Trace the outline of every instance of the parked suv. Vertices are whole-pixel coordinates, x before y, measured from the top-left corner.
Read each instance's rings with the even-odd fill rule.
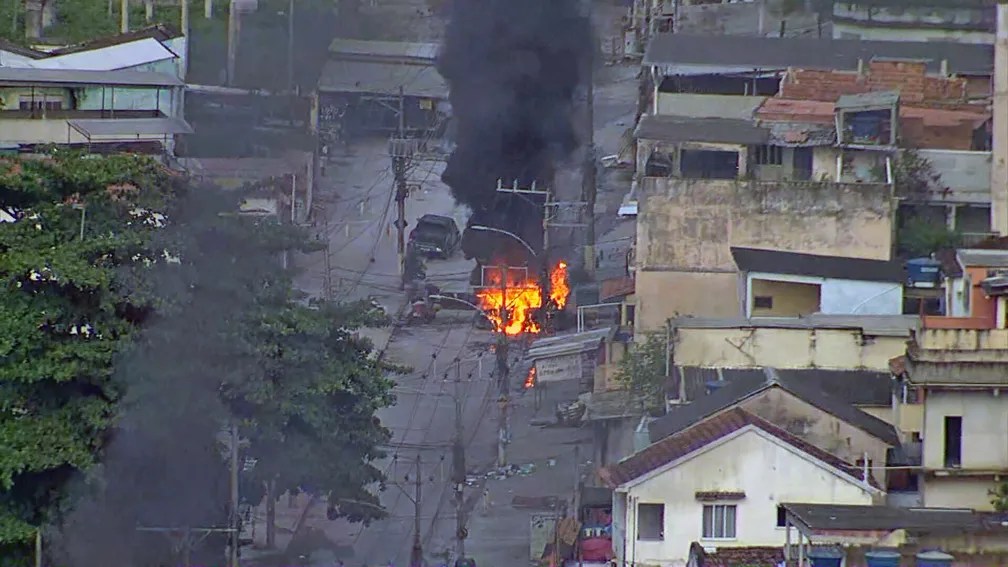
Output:
[[[409,245],[418,253],[430,257],[437,257],[446,259],[453,255],[459,246],[461,238],[457,225],[453,219],[445,216],[428,214],[423,216],[417,221],[417,226],[409,233]]]

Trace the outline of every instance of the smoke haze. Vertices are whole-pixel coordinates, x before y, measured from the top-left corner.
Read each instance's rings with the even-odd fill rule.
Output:
[[[535,245],[540,241],[541,209],[518,199],[499,200],[495,190],[499,178],[509,185],[516,180],[525,187],[534,181],[551,187],[556,168],[578,145],[574,121],[574,97],[593,49],[591,24],[581,11],[581,0],[451,0],[447,14],[449,18],[438,67],[450,87],[450,100],[457,129],[457,146],[442,176],[458,202],[469,206],[481,223],[509,226]],[[520,226],[511,221],[519,218],[526,220]]]

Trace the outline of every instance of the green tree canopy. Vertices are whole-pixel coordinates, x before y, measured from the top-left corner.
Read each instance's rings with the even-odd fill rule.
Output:
[[[226,517],[226,482],[220,432],[229,423],[238,423],[243,440],[244,487],[261,487],[268,479],[282,490],[303,489],[341,501],[374,504],[336,509],[353,520],[367,521],[381,514],[375,492],[385,479],[373,463],[390,434],[375,417],[375,411],[391,402],[391,373],[399,370],[372,357],[372,345],[354,332],[361,326],[387,323],[364,304],[309,303],[295,291],[278,258],[283,251],[306,244],[305,234],[271,221],[235,215],[240,195],[188,184],[186,180],[141,157],[100,158],[57,154],[49,159],[0,163],[0,204],[17,221],[0,224],[0,269],[5,281],[0,309],[0,479],[0,544],[19,544],[62,509],[62,546],[74,553],[75,565],[96,564],[129,554],[145,560],[162,551],[131,536],[136,525],[219,525]],[[258,504],[263,492],[250,489],[244,500]]]

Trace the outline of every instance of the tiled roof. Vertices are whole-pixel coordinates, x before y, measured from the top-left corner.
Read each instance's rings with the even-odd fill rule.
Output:
[[[719,389],[686,405],[677,407],[664,416],[651,423],[649,427],[650,441],[654,443],[688,429],[692,424],[724,412],[771,387],[777,387],[815,407],[843,421],[868,433],[892,446],[898,446],[900,442],[892,425],[859,409],[842,399],[832,396],[817,385],[779,373],[776,369],[764,368],[765,381],[742,380],[728,383]]]
[[[759,417],[740,408],[734,408],[699,421],[677,433],[664,438],[618,463],[601,469],[598,474],[610,487],[616,487],[654,471],[746,427],[755,427],[842,472],[859,480],[863,480],[863,471]],[[876,487],[874,480],[868,479]]]
[[[963,102],[967,99],[966,80],[958,77],[930,76],[926,74],[926,62],[901,60],[877,60],[868,62],[864,72],[808,69],[789,69],[782,80],[779,97],[792,99],[833,101],[842,96],[855,96],[886,91],[899,90],[899,100],[904,103],[925,102],[942,103]],[[891,104],[892,100],[882,104]]]

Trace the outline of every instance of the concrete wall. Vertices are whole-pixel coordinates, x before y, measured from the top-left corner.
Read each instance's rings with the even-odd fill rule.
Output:
[[[747,299],[743,315],[748,317],[804,315],[817,312],[827,314],[901,315],[903,306],[903,290],[902,283],[847,280],[762,273],[749,273],[747,277]],[[755,296],[770,296],[774,298],[774,306],[772,310],[756,309]],[[778,306],[778,295],[781,301]]]
[[[995,394],[991,391],[953,391],[928,389],[924,404],[924,443],[923,466],[928,469],[944,469],[944,417],[949,416],[962,416],[962,470],[1008,470],[1008,397]]]
[[[710,445],[628,490],[625,495],[618,492],[613,499],[619,502],[614,508],[614,544],[620,564],[675,566],[686,565],[691,541],[720,546],[782,546],[786,540],[785,529],[776,527],[777,505],[788,502],[864,505],[872,504],[872,493],[857,481],[840,475],[772,436],[761,431],[749,429],[734,437]],[[719,504],[736,504],[736,537],[733,541],[702,539],[702,516],[704,503],[696,500],[696,491],[744,491],[745,499]],[[639,503],[664,503],[664,539],[660,541],[637,541],[636,512]]]
[[[821,285],[817,283],[804,283],[785,281],[774,281],[762,279],[749,279],[750,293],[747,302],[747,307],[754,317],[782,316],[787,317],[806,315],[819,311]],[[770,308],[761,308],[756,306],[755,297],[765,297],[770,298],[772,304]]]
[[[736,316],[740,311],[735,266],[730,253],[730,246],[750,246],[822,254],[888,260],[892,244],[894,204],[889,186],[863,184],[843,185],[824,183],[786,183],[644,178],[640,185],[636,259],[636,288],[638,328],[645,331],[661,327],[666,319],[675,315]]]
[[[893,425],[901,432],[905,434],[918,433],[923,433],[923,404],[900,404],[894,413],[892,407],[872,406],[857,406],[864,412]]]
[[[872,40],[903,41],[953,41],[967,43],[993,43],[993,9],[989,7],[936,8],[932,6],[908,7],[865,6],[852,2],[834,2],[833,13],[833,38],[858,38]]]
[[[743,402],[740,407],[760,416],[817,447],[837,456],[847,462],[853,463],[867,454],[873,465],[878,466],[872,473],[880,484],[884,487],[886,475],[884,468],[888,447],[885,442],[841,419],[825,412],[779,388],[771,388],[754,397]]]
[[[759,96],[747,96],[692,94],[658,92],[655,102],[655,114],[705,118],[715,118],[752,119],[755,111],[767,98]]]
[[[39,144],[50,143],[60,144],[71,143],[86,143],[89,141],[76,131],[68,127],[66,118],[34,119],[5,119],[0,113],[0,142],[7,143]],[[164,142],[164,136],[129,137],[129,141],[151,141]],[[167,141],[171,142],[170,135]],[[97,142],[103,140],[93,140]]]
[[[676,365],[685,366],[740,368],[773,367],[786,369],[797,368],[860,369],[888,371],[890,358],[905,354],[907,337],[895,336],[865,336],[861,331],[852,329],[791,329],[760,327],[756,328],[688,328],[675,328],[673,357]]]
[[[53,88],[34,88],[34,97],[36,102],[61,100],[63,110],[159,110],[167,116],[176,116],[177,102],[177,93],[173,93],[172,89],[161,89],[159,94],[156,88],[131,88],[89,87],[77,89]],[[8,111],[18,111],[21,98],[32,98],[33,90],[29,87],[0,88],[0,109]]]
[[[941,191],[937,191],[929,197],[934,201],[979,204],[990,204],[991,162],[991,151],[966,151],[921,149],[916,151],[919,156],[929,161],[936,172],[941,175],[940,186]]]

